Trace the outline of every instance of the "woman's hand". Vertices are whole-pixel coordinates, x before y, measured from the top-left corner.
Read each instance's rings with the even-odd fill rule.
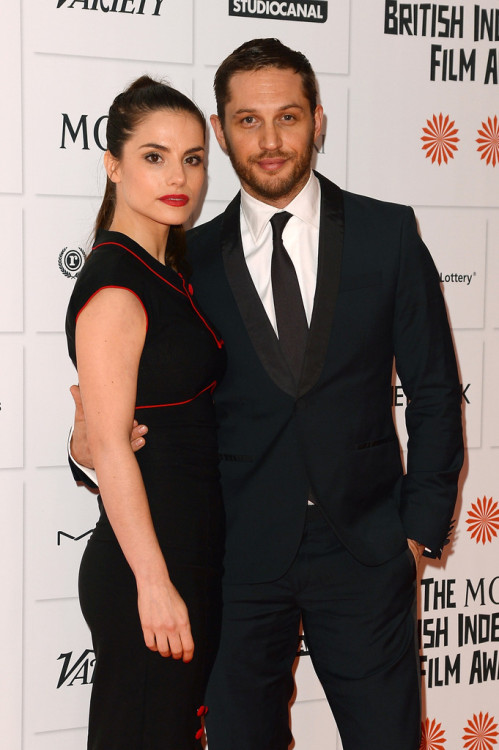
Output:
[[[418,567],[425,548],[425,546],[412,539],[407,539],[408,545],[415,559],[416,567]]]
[[[153,651],[158,651],[162,656],[167,657],[171,656],[175,659],[181,659],[185,662],[192,661],[194,650],[194,644],[191,632],[189,617],[186,605],[171,581],[167,578],[164,582],[151,584],[137,584],[138,590],[138,608],[146,646]]]
[[[72,385],[69,389],[74,401],[75,409],[74,423],[70,446],[71,456],[76,462],[82,466],[92,469],[94,468],[94,464],[88,442],[86,424],[81,397],[80,389],[78,385]],[[133,451],[136,452],[142,448],[145,444],[144,436],[148,433],[148,429],[146,425],[139,425],[135,419],[130,437],[130,443]]]

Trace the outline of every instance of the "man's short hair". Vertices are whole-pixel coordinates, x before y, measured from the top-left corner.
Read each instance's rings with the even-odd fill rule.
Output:
[[[214,84],[215,95],[217,104],[217,113],[223,127],[224,124],[225,107],[229,99],[229,88],[231,79],[236,73],[254,71],[267,68],[290,69],[301,76],[304,95],[308,99],[312,115],[317,107],[317,84],[314,72],[307,58],[301,52],[292,50],[275,38],[262,38],[246,42],[233,51],[220,65],[215,75]]]

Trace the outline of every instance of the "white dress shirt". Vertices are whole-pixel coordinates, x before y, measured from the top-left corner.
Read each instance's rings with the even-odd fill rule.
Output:
[[[283,209],[292,214],[283,231],[283,243],[295,267],[309,326],[313,308],[317,274],[320,215],[320,183],[312,171],[308,182],[298,195]],[[273,246],[270,218],[280,210],[254,198],[241,188],[241,212],[240,216],[242,241],[244,254],[251,277],[273,327],[277,331],[271,280],[271,261]]]

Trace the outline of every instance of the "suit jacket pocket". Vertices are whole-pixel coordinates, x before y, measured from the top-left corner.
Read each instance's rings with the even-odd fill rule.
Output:
[[[380,446],[389,443],[397,441],[398,439],[396,434],[389,436],[379,439],[364,442],[356,445],[356,450],[363,450]]]

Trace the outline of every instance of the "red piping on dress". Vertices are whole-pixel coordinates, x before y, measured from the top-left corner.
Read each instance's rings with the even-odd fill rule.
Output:
[[[99,288],[93,293],[81,308],[78,312],[76,316],[75,323],[76,324],[81,313],[95,296],[101,291],[105,289],[119,289],[127,291],[134,295],[137,299],[143,308],[146,319],[146,332],[148,329],[148,315],[145,307],[142,301],[138,295],[132,290],[127,287],[120,286],[116,285],[108,285]]]
[[[184,405],[193,401],[208,390],[213,392],[217,384],[216,380],[209,385],[204,388],[199,392],[195,396],[180,402],[174,402],[170,403],[149,405],[137,406],[134,408],[137,410],[142,409],[167,407],[180,405]]]

